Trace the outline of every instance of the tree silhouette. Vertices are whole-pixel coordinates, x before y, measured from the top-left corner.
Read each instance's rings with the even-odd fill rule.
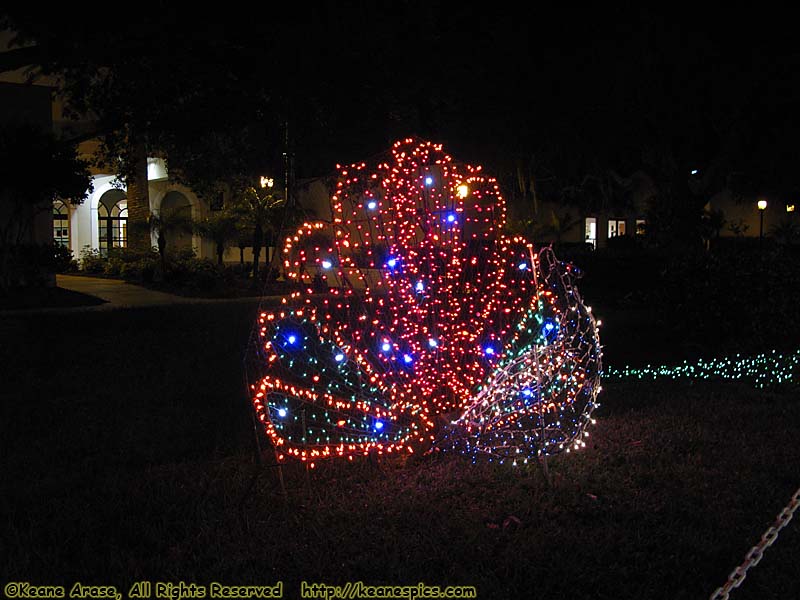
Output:
[[[215,251],[217,258],[217,263],[222,266],[224,252],[227,246],[234,240],[236,240],[239,233],[236,216],[224,211],[213,213],[196,224],[196,230],[200,236],[211,241],[215,244]]]
[[[193,221],[191,215],[191,208],[188,206],[170,207],[162,208],[156,213],[149,214],[148,222],[149,228],[157,237],[157,247],[162,264],[162,268],[166,266],[169,239],[175,234],[186,233],[191,233],[193,229]]]
[[[21,246],[30,241],[31,228],[35,217],[43,212],[52,211],[53,201],[58,198],[77,205],[84,200],[87,190],[91,190],[91,178],[87,164],[78,158],[74,146],[58,140],[51,134],[30,125],[0,126],[0,162],[10,175],[3,177],[0,183],[0,275],[0,286],[7,288],[13,283],[11,263],[18,259]]]

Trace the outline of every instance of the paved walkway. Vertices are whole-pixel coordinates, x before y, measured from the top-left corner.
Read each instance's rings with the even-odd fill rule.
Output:
[[[57,287],[96,297],[106,301],[103,305],[42,308],[0,310],[0,315],[21,315],[33,313],[66,313],[100,311],[141,307],[183,304],[236,303],[255,303],[276,298],[270,296],[262,297],[258,296],[239,298],[228,298],[214,299],[185,297],[149,289],[120,280],[91,277],[57,274],[56,279]]]
[[[56,278],[57,286],[61,288],[100,298],[109,304],[119,307],[127,307],[148,306],[181,303],[188,299],[174,295],[145,288],[119,280],[71,275],[64,275],[58,274]],[[98,305],[106,308],[106,305]]]

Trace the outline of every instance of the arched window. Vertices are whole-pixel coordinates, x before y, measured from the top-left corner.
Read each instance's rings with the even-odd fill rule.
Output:
[[[54,244],[69,248],[70,243],[69,236],[69,213],[68,208],[65,203],[59,200],[54,202],[53,207],[53,238]]]
[[[102,256],[108,256],[109,248],[125,247],[127,238],[127,199],[125,193],[121,190],[110,190],[101,197],[98,206],[99,249]]]

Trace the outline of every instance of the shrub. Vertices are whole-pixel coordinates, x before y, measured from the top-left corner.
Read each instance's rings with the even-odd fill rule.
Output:
[[[0,288],[7,289],[13,287],[39,286],[52,284],[54,273],[68,269],[71,262],[71,250],[51,244],[25,244],[0,246]]]
[[[114,247],[108,250],[108,257],[102,257],[99,250],[85,246],[82,251],[80,264],[85,273],[100,273],[112,277],[121,276],[129,280],[153,281],[153,263],[158,260],[158,254],[152,249],[144,251],[138,251],[127,248]]]
[[[186,254],[169,262],[165,274],[165,282],[192,287],[206,291],[221,287],[225,280],[224,268],[219,266],[209,258],[200,259]]]
[[[643,237],[634,235],[622,235],[610,237],[607,241],[607,245],[608,251],[616,254],[619,256],[629,256],[637,253],[641,251],[643,244]]]
[[[648,327],[659,336],[651,343],[667,348],[674,348],[680,357],[688,349],[705,356],[742,352],[753,353],[775,349],[794,349],[800,336],[800,321],[796,304],[796,281],[800,280],[800,248],[787,245],[766,245],[759,251],[757,238],[754,243],[727,243],[713,246],[711,251],[671,252],[644,247],[634,252],[618,248],[599,249],[587,255],[571,257],[585,275],[578,283],[581,295],[589,304],[621,316],[637,314],[642,318],[647,315]]]
[[[231,265],[225,265],[226,280],[237,279],[248,279],[252,270],[252,262],[247,262],[242,264],[238,263]]]
[[[53,265],[55,272],[60,273],[75,272],[78,267],[77,261],[74,260],[72,251],[68,248],[60,245],[54,244],[52,248]]]
[[[271,267],[267,265],[263,267],[259,270],[258,277],[261,283],[272,282],[276,281],[280,274],[280,272],[278,269]]]
[[[136,281],[148,283],[152,282],[159,265],[158,258],[151,256],[147,256],[134,262],[123,263],[120,269],[120,276],[129,281]]]
[[[659,284],[651,290],[648,300],[666,326],[680,327],[686,341],[715,353],[741,351],[752,352],[792,348],[800,337],[800,323],[797,318],[795,282],[800,278],[797,252],[789,247],[774,247],[763,251],[750,248],[732,249],[677,256],[668,261],[660,275]]]
[[[109,260],[116,259],[119,263],[130,264],[138,262],[144,259],[157,258],[158,256],[157,250],[153,248],[143,251],[134,250],[126,247],[117,247],[109,249],[108,254]]]
[[[197,258],[194,248],[183,248],[174,253],[171,257],[176,261],[181,262],[190,261]]]
[[[140,273],[141,280],[149,283],[153,281],[156,273],[160,266],[158,258],[154,257],[146,257],[134,264],[138,265]]]
[[[121,267],[126,264],[120,258],[114,257],[109,257],[105,262],[105,266],[103,271],[105,275],[112,277],[116,277],[120,275]]]
[[[189,276],[191,284],[202,290],[207,291],[220,287],[224,281],[224,275],[223,270],[212,260],[206,258],[204,259],[195,259],[190,262]]]
[[[592,305],[596,304],[604,308],[646,308],[652,300],[655,291],[662,287],[661,274],[669,258],[665,253],[649,249],[643,249],[637,252],[628,252],[614,248],[604,248],[591,251],[583,251],[570,254],[558,254],[559,259],[574,262],[583,275],[578,284],[581,295]]]
[[[87,273],[102,273],[105,269],[105,260],[101,255],[99,249],[93,249],[85,245],[81,252],[80,265],[82,270]]]
[[[120,272],[120,276],[124,279],[128,281],[137,281],[141,280],[141,272],[138,263],[126,263],[121,266]]]

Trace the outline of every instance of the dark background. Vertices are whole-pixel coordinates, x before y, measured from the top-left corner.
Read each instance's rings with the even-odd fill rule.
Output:
[[[261,143],[248,146],[262,164],[280,172],[287,119],[290,125],[289,144],[298,178],[331,173],[336,164],[363,159],[385,150],[397,138],[414,135],[440,142],[461,160],[484,164],[500,177],[520,161],[535,162],[538,177],[556,176],[565,181],[609,167],[623,174],[670,159],[686,167],[703,169],[724,157],[725,173],[746,171],[753,187],[796,190],[791,179],[797,158],[798,56],[790,19],[781,10],[689,7],[527,6],[491,3],[404,2],[383,3],[326,1],[245,6],[233,4],[204,9],[157,2],[112,16],[99,7],[62,7],[48,11],[10,6],[8,25],[39,44],[51,66],[71,65],[84,74],[103,63],[117,67],[122,109],[132,114],[151,101],[151,122],[186,138],[205,127],[226,123],[247,128]]]

